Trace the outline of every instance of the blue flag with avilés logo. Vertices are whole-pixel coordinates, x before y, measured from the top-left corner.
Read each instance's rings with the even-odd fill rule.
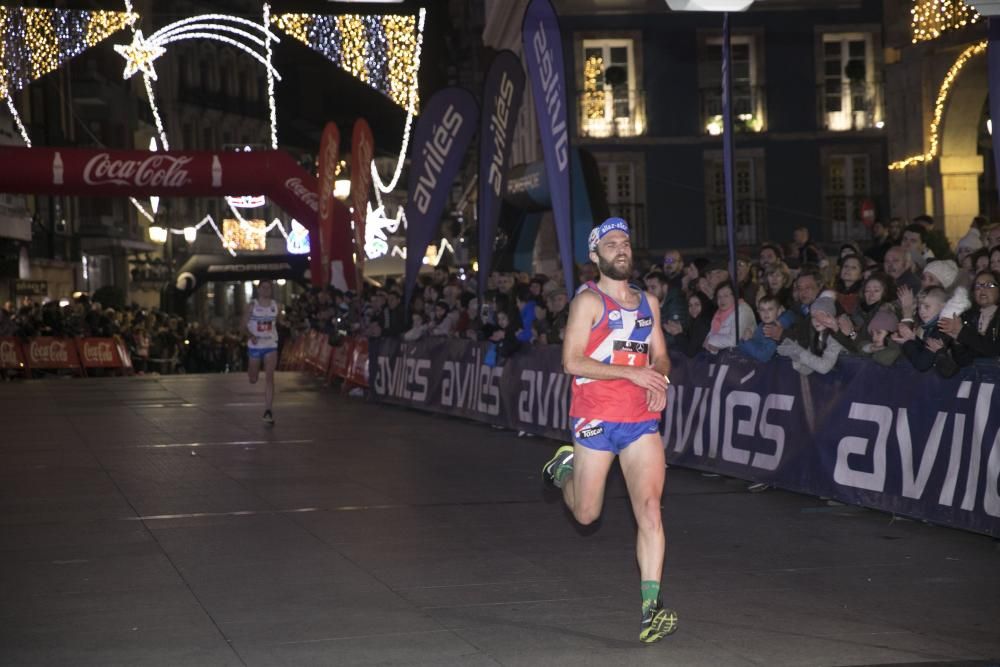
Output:
[[[557,16],[549,0],[532,0],[525,12],[522,28],[522,37],[525,60],[531,84],[551,199],[553,215],[567,294],[573,294],[573,254],[571,230],[570,161],[567,114],[566,73],[563,61],[562,40]]]
[[[523,97],[525,78],[519,57],[508,49],[498,53],[492,62],[484,83],[481,123],[478,189],[479,193],[478,204],[479,251],[478,288],[479,298],[483,298],[492,263],[494,244],[510,158],[513,135]]]
[[[428,246],[440,228],[441,217],[455,177],[475,132],[478,118],[478,105],[471,93],[459,87],[450,87],[441,90],[432,96],[423,111],[415,129],[412,142],[408,187],[408,200],[405,206],[407,225],[405,292],[405,305],[409,308],[414,286]]]

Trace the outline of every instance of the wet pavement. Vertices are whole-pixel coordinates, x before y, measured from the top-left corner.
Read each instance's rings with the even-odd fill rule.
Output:
[[[616,468],[602,520],[593,529],[577,529],[554,495],[543,491],[539,470],[554,444],[481,424],[372,404],[342,395],[301,374],[280,374],[274,427],[261,423],[261,386],[251,387],[241,375],[46,380],[0,383],[0,665],[787,665],[1000,665],[1000,541],[784,492],[747,494],[742,482],[670,469],[663,508],[669,542],[663,600],[680,612],[679,632],[653,647],[638,644],[639,576],[634,561],[634,525]]]

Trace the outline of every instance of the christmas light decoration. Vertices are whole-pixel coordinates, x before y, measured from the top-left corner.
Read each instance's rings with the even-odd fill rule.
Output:
[[[262,220],[255,220],[243,221],[232,219],[224,219],[223,224],[223,243],[226,248],[232,250],[239,250],[260,251],[266,249],[266,223]]]
[[[205,39],[221,42],[237,48],[260,62],[270,74],[280,81],[280,76],[266,56],[258,52],[255,47],[265,49],[268,41],[279,39],[266,26],[239,17],[219,14],[205,14],[176,21],[158,30],[145,39],[140,29],[135,32],[132,44],[128,46],[115,46],[115,50],[127,60],[123,78],[128,79],[137,71],[143,71],[145,77],[157,78],[152,63],[164,53],[168,44],[191,39]],[[257,36],[254,32],[260,32],[262,36]],[[234,35],[240,39],[227,36]]]
[[[322,54],[345,71],[387,96],[400,106],[407,109],[417,86],[419,35],[422,31],[423,21],[411,15],[354,15],[278,14],[271,19],[276,26],[287,34]]]
[[[584,64],[583,74],[584,78],[584,113],[586,119],[603,119],[605,114],[604,92],[598,85],[598,79],[603,71],[603,57],[595,55],[587,58]]]
[[[979,13],[962,0],[917,0],[911,10],[911,26],[912,44],[935,39],[947,31],[957,29],[976,23],[980,18]]]
[[[144,75],[156,80],[157,76],[152,64],[154,60],[165,53],[165,47],[151,43],[145,39],[141,30],[137,30],[134,34],[133,41],[130,45],[114,45],[114,50],[126,60],[126,66],[122,78],[127,79],[140,70]]]
[[[10,93],[24,88],[27,84],[56,69],[64,63],[134,22],[138,15],[132,12],[37,9],[0,6],[0,96],[7,97]]]
[[[901,170],[916,164],[927,162],[933,159],[937,156],[939,148],[939,129],[950,89],[961,70],[971,58],[986,52],[988,42],[984,40],[965,49],[959,56],[949,69],[942,82],[935,102],[934,113],[929,129],[929,150],[925,153],[912,156],[902,160],[890,163],[889,170]]]
[[[276,106],[276,102],[274,94],[275,90],[275,77],[270,66],[272,62],[272,48],[271,39],[265,40],[265,53],[266,61],[269,66],[266,70],[267,78],[267,91],[269,110],[271,147],[273,151],[278,148],[277,131]],[[264,2],[262,24],[267,29],[270,25],[270,5]]]

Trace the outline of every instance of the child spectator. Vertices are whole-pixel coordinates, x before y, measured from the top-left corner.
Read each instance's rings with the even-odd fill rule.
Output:
[[[773,295],[765,295],[758,302],[758,313],[760,317],[760,324],[757,325],[751,338],[740,342],[738,349],[748,356],[762,362],[770,361],[773,357],[777,348],[777,343],[772,339],[767,337],[764,333],[764,325],[773,323],[777,321],[785,328],[790,327],[794,321],[793,315],[785,310],[777,297]]]
[[[951,342],[938,328],[937,324],[945,303],[946,293],[941,287],[932,287],[921,291],[918,296],[918,307],[919,323],[916,327],[906,320],[900,322],[896,333],[891,339],[898,344],[909,361],[918,371],[925,372],[933,367],[943,378],[952,377],[958,370],[958,366],[950,354]]]
[[[805,376],[814,372],[826,374],[833,368],[839,355],[844,351],[844,347],[831,334],[837,328],[836,313],[836,304],[833,298],[825,296],[816,299],[812,304],[810,310],[810,318],[812,331],[810,344],[807,349],[791,338],[787,338],[777,347],[777,354],[791,358],[793,368]]]
[[[893,312],[886,310],[877,312],[868,325],[869,342],[862,347],[862,352],[872,357],[874,361],[884,366],[892,366],[901,354],[901,348],[889,337],[896,333],[899,321]]]

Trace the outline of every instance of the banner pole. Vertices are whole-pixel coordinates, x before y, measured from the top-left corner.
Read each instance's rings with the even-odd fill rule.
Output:
[[[734,142],[732,110],[732,84],[730,14],[726,11],[723,15],[722,69],[723,155],[725,199],[729,271],[733,286],[733,290],[736,306],[734,311],[735,337],[737,346],[740,341],[739,306],[740,291],[736,266],[735,216],[734,185]]]

